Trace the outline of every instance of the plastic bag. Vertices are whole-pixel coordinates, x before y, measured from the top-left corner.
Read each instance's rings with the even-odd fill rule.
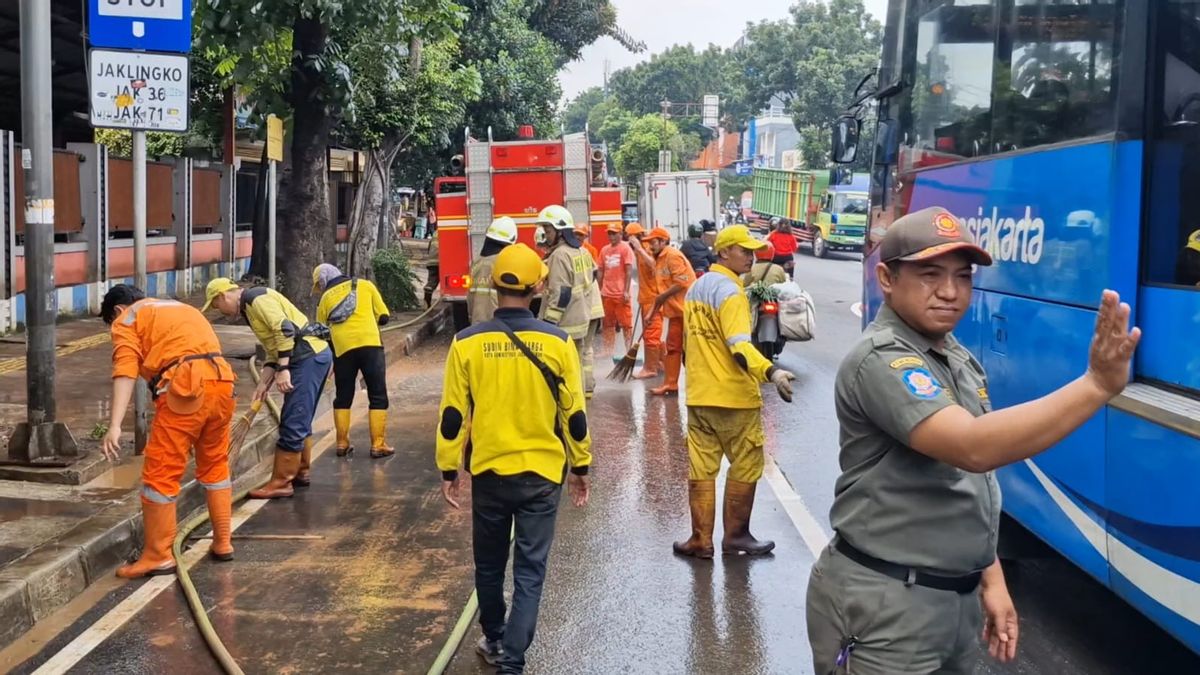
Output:
[[[772,286],[779,294],[778,306],[779,314],[780,332],[785,339],[795,341],[809,341],[815,337],[815,306],[811,296],[794,282],[779,283]]]

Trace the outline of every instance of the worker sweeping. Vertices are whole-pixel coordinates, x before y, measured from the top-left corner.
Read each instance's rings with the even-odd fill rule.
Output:
[[[652,379],[658,377],[662,369],[661,347],[663,321],[661,314],[651,311],[658,295],[657,284],[657,275],[654,257],[650,254],[649,245],[645,240],[646,231],[642,225],[635,222],[629,224],[626,228],[630,246],[634,253],[638,271],[638,304],[642,320],[642,338],[644,349],[643,368],[632,376],[636,379]]]
[[[317,335],[321,329],[310,324],[306,316],[284,296],[273,289],[258,287],[244,289],[228,278],[217,278],[208,283],[203,313],[213,307],[228,317],[243,316],[268,354],[253,400],[265,399],[272,384],[284,396],[272,476],[265,485],[249,493],[249,497],[257,499],[285,498],[293,496],[293,486],[307,487],[311,481],[310,467],[312,423],[318,401],[329,373],[332,358],[328,343]]]
[[[334,354],[333,366],[335,389],[333,405],[337,457],[344,457],[354,452],[350,440],[351,410],[360,373],[366,385],[369,405],[368,415],[372,458],[383,458],[395,453],[386,440],[388,397],[386,382],[386,365],[380,328],[389,321],[389,311],[378,289],[371,281],[344,275],[335,265],[321,264],[313,270],[313,293],[321,293],[317,311],[317,323],[328,325]]]
[[[751,345],[750,334],[750,311],[747,297],[739,277],[751,269],[754,251],[762,249],[766,244],[753,238],[745,226],[737,225],[722,229],[714,243],[719,261],[691,287],[686,296],[687,374],[689,493],[692,533],[689,539],[673,544],[675,554],[701,558],[713,557],[716,481],[723,456],[731,462],[724,494],[722,551],[726,553],[765,554],[774,548],[774,542],[755,539],[749,528],[757,482],[765,469],[760,384],[771,381],[784,401],[791,401],[793,374],[774,366]]]
[[[678,381],[682,369],[684,349],[684,301],[687,291],[696,280],[696,275],[684,254],[677,249],[670,246],[670,234],[665,228],[655,228],[646,237],[655,260],[657,295],[651,308],[652,313],[661,315],[666,323],[663,360],[665,375],[663,385],[650,390],[651,394],[658,396],[678,395]]]
[[[601,249],[600,284],[603,309],[604,309],[603,340],[605,353],[612,353],[615,347],[615,336],[617,329],[622,332],[624,341],[627,347],[632,344],[632,295],[633,281],[637,265],[631,245],[622,240],[622,225],[614,222],[606,228],[609,243]]]
[[[147,298],[140,288],[120,283],[104,294],[100,316],[111,328],[113,348],[112,399],[109,428],[101,444],[105,456],[114,461],[119,458],[122,422],[140,376],[147,381],[154,397],[155,412],[144,454],[141,497],[144,527],[144,547],[137,561],[119,568],[116,575],[126,579],[174,573],[176,566],[171,553],[177,524],[176,501],[189,456],[194,448],[197,480],[204,488],[213,531],[212,557],[220,561],[232,560],[234,551],[231,541],[232,486],[228,461],[231,422],[235,409],[234,386],[236,375],[221,354],[221,346],[211,325],[197,309],[179,301]]]
[[[491,273],[497,256],[503,249],[517,242],[518,228],[516,221],[506,215],[493,220],[486,233],[479,256],[473,263],[470,270],[471,283],[467,297],[468,314],[472,325],[492,320],[497,304],[497,295],[491,280]]]
[[[544,232],[549,252],[545,260],[549,270],[541,310],[542,319],[561,328],[573,339],[581,360],[581,367],[586,395],[592,393],[595,387],[593,362],[589,358],[591,351],[590,329],[593,311],[592,287],[594,280],[594,262],[575,233],[573,217],[567,209],[558,205],[550,205],[539,213],[537,222]]]

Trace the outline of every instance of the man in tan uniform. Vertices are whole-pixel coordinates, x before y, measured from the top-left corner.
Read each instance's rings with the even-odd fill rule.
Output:
[[[517,224],[511,217],[503,216],[493,221],[486,233],[479,257],[473,262],[470,272],[471,284],[467,298],[468,313],[471,325],[477,325],[491,320],[497,306],[497,297],[491,279],[491,274],[497,256],[506,247],[516,243],[518,234]]]
[[[557,326],[566,332],[574,341],[581,358],[581,367],[586,395],[590,395],[595,387],[590,328],[593,315],[592,289],[595,278],[595,262],[575,233],[573,217],[567,209],[558,205],[551,205],[540,211],[537,222],[543,229],[549,251],[546,260],[549,271],[541,307],[541,319]]]

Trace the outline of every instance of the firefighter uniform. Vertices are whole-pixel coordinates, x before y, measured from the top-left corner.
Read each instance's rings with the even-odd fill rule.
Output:
[[[585,359],[591,351],[590,329],[593,315],[593,304],[592,293],[595,265],[590,253],[579,247],[573,247],[561,238],[551,250],[546,260],[549,270],[542,308],[542,319],[559,327],[571,337],[581,358],[584,387],[586,392],[591,392],[595,385],[592,362]]]
[[[291,497],[293,485],[308,486],[310,479],[311,444],[312,423],[316,408],[330,369],[332,357],[328,344],[316,335],[306,316],[283,295],[272,289],[261,287],[242,289],[229,278],[217,278],[209,283],[206,291],[207,303],[202,311],[207,311],[218,296],[233,294],[237,302],[236,312],[246,321],[267,352],[264,367],[289,370],[293,390],[285,394],[281,415],[272,479],[264,486],[250,493],[251,498]],[[283,368],[278,363],[282,357],[290,361]]]
[[[532,642],[563,481],[568,467],[572,474],[585,476],[592,461],[579,359],[574,340],[564,330],[537,319],[525,308],[500,308],[492,321],[470,327],[456,335],[447,355],[435,461],[445,480],[454,481],[469,439],[471,449],[465,464],[471,478],[475,580],[484,639],[481,644],[498,663],[500,673],[522,673],[527,649]],[[506,288],[528,291],[545,276],[545,267],[531,249],[518,243],[499,254],[493,273],[493,282]],[[545,376],[498,324],[503,324],[538,357],[558,381],[554,395]],[[505,619],[504,581],[510,546],[514,548],[512,609]]]
[[[479,257],[473,262],[470,272],[471,282],[467,297],[468,316],[472,325],[491,320],[497,305],[497,296],[492,284],[491,275],[497,255],[506,247],[516,243],[518,234],[517,223],[511,217],[503,216],[493,221],[486,233]]]
[[[386,380],[386,364],[380,328],[389,321],[389,310],[376,286],[368,280],[345,276],[333,265],[321,264],[314,271],[314,292],[322,292],[315,317],[317,322],[329,326],[334,356],[333,364],[335,395],[333,402],[337,456],[346,456],[353,451],[350,441],[351,411],[360,372],[366,385],[369,405],[369,427],[371,438],[371,458],[391,456],[395,452],[386,442],[388,399]]]
[[[704,557],[713,555],[712,535],[715,516],[715,482],[723,456],[731,462],[725,488],[723,515],[724,531],[723,550],[727,552],[768,553],[774,544],[756,541],[748,532],[757,483],[764,469],[764,434],[762,425],[760,385],[769,381],[777,368],[751,345],[749,302],[739,276],[718,262],[691,287],[686,296],[687,381],[686,392],[688,408],[689,499],[692,518],[692,538],[675,546],[676,553]],[[744,228],[729,227],[718,236],[716,250],[735,245],[750,249],[761,247],[762,243],[752,238]]]
[[[235,410],[234,385],[236,378],[230,365],[220,356],[221,346],[208,320],[193,307],[175,300],[141,299],[128,306],[112,322],[113,363],[112,378],[142,378],[151,384],[155,410],[143,463],[141,499],[144,517],[145,544],[138,562],[119,568],[118,576],[132,578],[173,571],[175,567],[171,552],[176,530],[176,501],[189,456],[195,448],[196,479],[205,489],[207,505],[213,527],[212,556],[220,560],[232,560],[231,529],[231,484],[228,460],[231,421]]]
[[[638,272],[638,291],[637,300],[641,314],[643,331],[642,336],[645,352],[642,370],[633,376],[638,379],[649,379],[657,377],[662,368],[662,333],[663,321],[661,313],[652,312],[653,304],[658,295],[657,284],[657,273],[653,258],[646,243],[642,239],[647,231],[638,223],[632,223],[626,227],[626,232],[633,241],[629,242],[634,251]]]
[[[679,250],[668,245],[655,257],[656,288],[660,295],[676,285],[682,286],[684,290],[673,295],[661,305],[660,312],[666,324],[663,359],[665,376],[663,385],[650,391],[656,395],[672,395],[678,393],[678,381],[682,368],[684,349],[684,308],[686,292],[696,280],[696,275],[685,255]],[[663,228],[656,228],[648,236],[669,242],[669,234]]]

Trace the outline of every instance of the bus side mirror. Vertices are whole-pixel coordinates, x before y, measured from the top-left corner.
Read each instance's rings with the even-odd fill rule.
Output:
[[[841,164],[853,163],[856,159],[861,123],[855,116],[845,115],[837,118],[832,131],[832,159],[834,163]]]

